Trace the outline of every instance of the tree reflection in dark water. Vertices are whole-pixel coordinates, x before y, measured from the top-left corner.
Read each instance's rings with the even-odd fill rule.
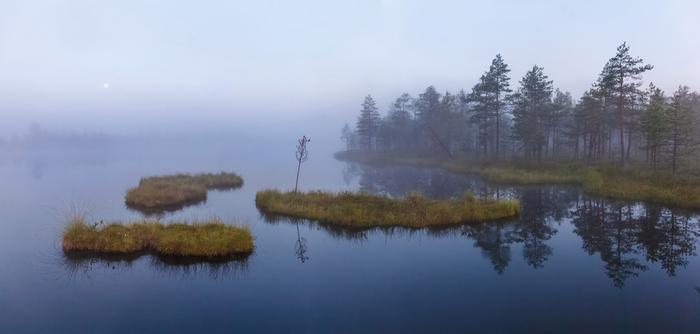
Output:
[[[495,222],[497,223],[467,225],[463,226],[463,234],[474,240],[474,246],[481,249],[483,255],[490,260],[495,271],[500,274],[504,272],[511,260],[511,235],[514,224],[510,223],[506,223]]]
[[[628,278],[638,276],[640,272],[645,271],[649,268],[642,261],[639,256],[640,251],[637,246],[637,236],[640,230],[640,223],[633,218],[632,206],[614,203],[601,199],[591,199],[585,198],[572,210],[572,222],[575,227],[574,232],[582,238],[584,249],[591,255],[598,253],[605,266],[606,273],[612,280],[615,286],[621,287]]]
[[[463,226],[463,234],[475,240],[474,245],[482,250],[483,254],[490,260],[496,272],[503,273],[510,262],[511,258],[510,250],[512,244],[522,244],[522,255],[527,264],[535,268],[540,268],[553,253],[552,247],[546,244],[558,231],[552,226],[567,212],[566,204],[576,193],[571,191],[559,189],[555,187],[525,187],[508,191],[521,200],[521,213],[515,221],[504,223],[499,222],[468,225]]]
[[[297,222],[296,226],[297,232],[297,240],[295,244],[295,254],[297,258],[298,259],[299,259],[301,263],[305,263],[309,258],[307,255],[308,248],[307,241],[305,238],[301,237],[299,228],[299,224]]]
[[[598,253],[605,264],[606,272],[616,286],[621,287],[629,277],[638,276],[640,272],[647,270],[648,266],[641,262],[659,263],[669,276],[674,276],[679,267],[685,267],[688,263],[688,258],[696,255],[695,249],[699,232],[697,219],[688,213],[648,204],[632,204],[615,202],[601,199],[591,199],[585,198],[576,204],[572,211],[572,222],[576,228],[575,232],[582,238],[584,249],[590,254]]]
[[[149,260],[148,265],[157,272],[171,276],[179,276],[184,278],[196,275],[204,274],[214,279],[220,279],[235,273],[243,272],[247,269],[248,258],[250,254],[211,258],[171,256],[164,256],[145,253],[111,254],[102,254],[90,252],[70,252],[62,254],[62,265],[71,277],[80,274],[88,277],[94,272],[106,270],[122,270],[132,267],[136,261],[146,256]]]
[[[407,167],[375,167],[349,162],[343,172],[343,176],[348,184],[358,177],[359,190],[397,197],[416,190],[431,198],[447,198],[460,196],[467,190],[482,198],[518,198],[521,202],[521,214],[515,221],[462,225],[459,230],[461,234],[473,240],[474,244],[491,263],[496,272],[503,273],[511,261],[511,251],[514,244],[522,246],[522,255],[527,264],[535,268],[543,267],[554,251],[548,242],[558,231],[555,227],[563,223],[572,223],[575,234],[581,238],[583,248],[589,255],[598,254],[604,265],[605,271],[615,286],[622,287],[626,280],[648,270],[650,263],[659,263],[662,269],[671,276],[688,264],[689,258],[696,255],[695,250],[700,232],[697,215],[691,213],[650,204],[636,204],[586,196],[575,186],[524,186],[518,187],[498,186],[484,182],[478,178],[455,174],[435,169]],[[433,230],[433,234],[454,233],[454,228],[439,231]],[[381,229],[396,234],[396,229]],[[333,227],[334,234],[339,235],[338,227]]]

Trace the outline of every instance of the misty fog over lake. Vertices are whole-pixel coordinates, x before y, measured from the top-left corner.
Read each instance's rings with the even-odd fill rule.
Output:
[[[0,333],[589,333],[696,333],[700,331],[700,42],[700,3],[691,0],[653,1],[430,1],[367,0],[348,2],[305,1],[86,1],[0,0]]]

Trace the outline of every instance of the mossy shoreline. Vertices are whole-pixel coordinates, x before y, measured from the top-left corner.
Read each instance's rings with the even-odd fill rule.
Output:
[[[440,168],[456,173],[476,175],[488,181],[500,184],[527,185],[546,184],[570,184],[582,186],[585,192],[591,195],[606,197],[613,199],[650,202],[669,206],[700,210],[700,176],[688,174],[674,176],[666,173],[656,172],[633,166],[621,167],[604,165],[592,166],[577,164],[534,164],[511,162],[477,162],[460,159],[449,160],[427,157],[370,154],[344,151],[336,153],[335,157],[340,160],[354,161],[374,165],[393,165],[397,164],[433,168]]]
[[[84,217],[75,217],[70,219],[63,233],[62,240],[62,248],[65,253],[83,254],[88,253],[108,255],[113,254],[132,254],[137,257],[144,253],[152,253],[162,257],[205,258],[227,257],[250,254],[253,250],[253,238],[248,228],[225,224],[217,218],[188,223],[180,222],[162,223],[156,220],[145,220],[127,223],[88,223]]]
[[[223,190],[239,188],[243,185],[243,180],[238,174],[222,172],[217,174],[210,173],[194,174],[180,174],[142,178],[138,186],[128,190],[125,196],[125,202],[127,207],[147,213],[158,213],[162,211],[174,211],[188,205],[196,204],[206,200],[208,190],[214,189]]]
[[[336,193],[316,191],[312,192],[282,192],[278,190],[264,190],[256,193],[256,205],[262,213],[314,220],[329,224],[358,228],[366,228],[396,226],[415,228],[432,227],[498,220],[516,217],[519,213],[520,207],[519,202],[514,200],[486,200],[476,199],[468,194],[458,199],[438,200],[428,199],[418,194],[410,194],[402,198],[392,198],[364,193],[354,193],[346,192]]]

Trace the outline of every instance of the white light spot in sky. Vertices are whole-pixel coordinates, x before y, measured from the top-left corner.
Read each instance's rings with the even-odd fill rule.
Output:
[[[109,84],[107,83],[105,83],[103,84],[104,88],[109,88]]]

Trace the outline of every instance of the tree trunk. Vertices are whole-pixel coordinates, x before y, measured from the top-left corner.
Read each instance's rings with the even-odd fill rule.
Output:
[[[298,163],[298,167],[296,177],[294,193],[296,194],[297,193],[298,185],[298,181],[300,172],[301,160],[299,160]]]
[[[618,102],[618,115],[619,131],[620,147],[620,151],[621,157],[620,158],[620,162],[624,167],[625,161],[625,155],[624,132],[624,91],[623,93],[624,87],[624,77],[620,77],[620,82]]]
[[[496,160],[499,160],[500,156],[499,154],[500,138],[500,92],[497,92],[496,97],[496,129],[495,148],[495,152]]]
[[[631,128],[629,129],[628,130],[627,149],[626,150],[626,159],[629,160],[632,143],[632,130]]]
[[[674,130],[673,140],[672,159],[672,174],[674,175],[676,174],[677,164],[678,142],[677,131]]]

